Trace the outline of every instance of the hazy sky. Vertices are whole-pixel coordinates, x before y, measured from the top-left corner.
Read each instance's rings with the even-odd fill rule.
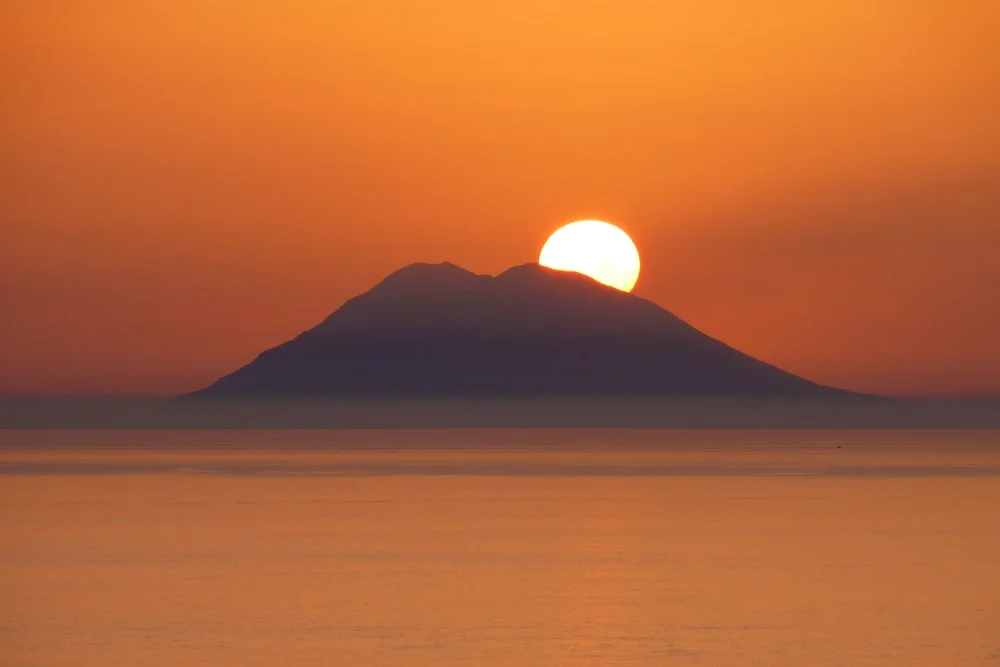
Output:
[[[635,291],[739,349],[815,380],[860,390],[906,394],[1000,393],[1000,5],[994,0],[853,0],[705,2],[700,0],[326,0],[37,1],[0,4],[0,393],[173,393],[196,388],[318,322],[347,299],[407,262],[448,260],[484,274],[534,260],[547,235],[566,221],[594,217],[621,224],[639,245],[644,267]]]

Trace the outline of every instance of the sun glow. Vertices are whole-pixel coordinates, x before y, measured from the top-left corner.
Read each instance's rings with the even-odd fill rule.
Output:
[[[607,285],[627,292],[632,290],[638,278],[640,267],[640,260],[636,246],[624,231],[606,222],[595,220],[582,220],[565,225],[551,235],[542,248],[539,259],[539,265],[559,270],[579,272]]]

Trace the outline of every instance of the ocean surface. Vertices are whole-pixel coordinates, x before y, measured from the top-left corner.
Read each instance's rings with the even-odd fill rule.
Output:
[[[235,666],[654,666],[1000,666],[1000,431],[964,429],[697,429],[92,430],[0,430],[0,666]]]

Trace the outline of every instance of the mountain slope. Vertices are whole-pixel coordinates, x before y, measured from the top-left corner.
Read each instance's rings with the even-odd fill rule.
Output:
[[[288,342],[259,355],[253,362],[192,396],[292,396],[315,395],[352,396],[619,396],[642,395],[711,396],[828,396],[849,394],[808,381],[752,358],[701,333],[672,314],[647,300],[610,288],[579,274],[554,271],[532,264],[514,267],[495,277],[474,274],[452,264],[413,264],[392,274],[369,291],[347,302],[319,325]]]

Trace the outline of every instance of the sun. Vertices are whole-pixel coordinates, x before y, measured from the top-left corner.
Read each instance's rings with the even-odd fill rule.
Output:
[[[558,270],[579,272],[599,282],[629,293],[636,283],[640,269],[640,261],[637,249],[630,237],[621,229],[609,223],[597,220],[582,220],[565,225],[551,235],[542,248],[538,263],[543,266]]]

